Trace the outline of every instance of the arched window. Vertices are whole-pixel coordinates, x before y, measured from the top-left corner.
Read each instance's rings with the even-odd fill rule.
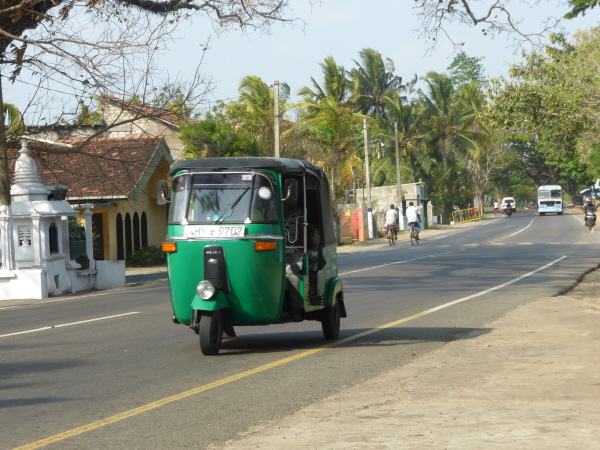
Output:
[[[58,230],[56,225],[55,222],[52,222],[49,228],[49,249],[51,254],[55,253],[59,253],[58,234]]]
[[[126,212],[125,219],[125,244],[126,254],[125,252],[126,257],[131,256],[133,252],[132,231],[132,223],[130,214]]]
[[[144,248],[148,246],[148,239],[147,220],[146,213],[142,211],[141,220],[141,242],[142,248]]]
[[[122,215],[118,212],[116,220],[116,227],[117,249],[117,260],[125,260],[124,247],[123,221]]]
[[[135,212],[133,216],[133,243],[134,251],[136,251],[140,249],[140,229],[139,216],[137,212]]]

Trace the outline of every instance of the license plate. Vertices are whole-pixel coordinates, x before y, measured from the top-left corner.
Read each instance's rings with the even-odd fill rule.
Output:
[[[184,237],[213,237],[217,238],[238,237],[244,236],[245,232],[245,226],[208,225],[202,226],[187,226],[184,231]]]

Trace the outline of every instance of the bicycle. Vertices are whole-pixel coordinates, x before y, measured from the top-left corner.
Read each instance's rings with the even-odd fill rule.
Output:
[[[395,226],[390,225],[386,228],[388,228],[388,236],[389,244],[390,246],[395,245],[395,244],[397,240],[397,227]]]
[[[418,246],[420,240],[417,236],[418,233],[417,232],[415,228],[415,226],[413,222],[411,222],[410,221],[409,226],[411,246],[412,244],[413,246],[415,241],[416,242]]]

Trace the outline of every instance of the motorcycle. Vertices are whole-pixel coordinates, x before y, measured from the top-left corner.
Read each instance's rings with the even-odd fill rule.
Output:
[[[509,205],[507,205],[505,210],[508,217],[512,217],[511,216],[513,212],[513,208]]]
[[[592,230],[593,232],[593,227],[595,226],[596,220],[596,215],[594,212],[590,211],[586,211],[585,216],[585,226],[587,226],[591,232]]]

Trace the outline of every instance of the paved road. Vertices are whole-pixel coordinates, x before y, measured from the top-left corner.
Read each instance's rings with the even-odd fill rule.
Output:
[[[339,262],[345,289],[348,319],[343,320],[339,345],[325,350],[319,323],[311,323],[238,329],[239,338],[226,343],[219,357],[202,357],[196,337],[188,328],[171,324],[166,284],[136,287],[50,302],[13,302],[0,305],[0,430],[0,448],[15,448],[50,437],[48,448],[203,448],[217,446],[247,429],[291,413],[321,398],[413,360],[473,330],[487,333],[486,324],[525,302],[566,289],[597,263],[597,234],[590,234],[574,215],[539,217],[521,210],[510,219],[501,217],[424,234],[422,245],[411,247],[405,238],[396,248],[383,244],[342,249]]]

